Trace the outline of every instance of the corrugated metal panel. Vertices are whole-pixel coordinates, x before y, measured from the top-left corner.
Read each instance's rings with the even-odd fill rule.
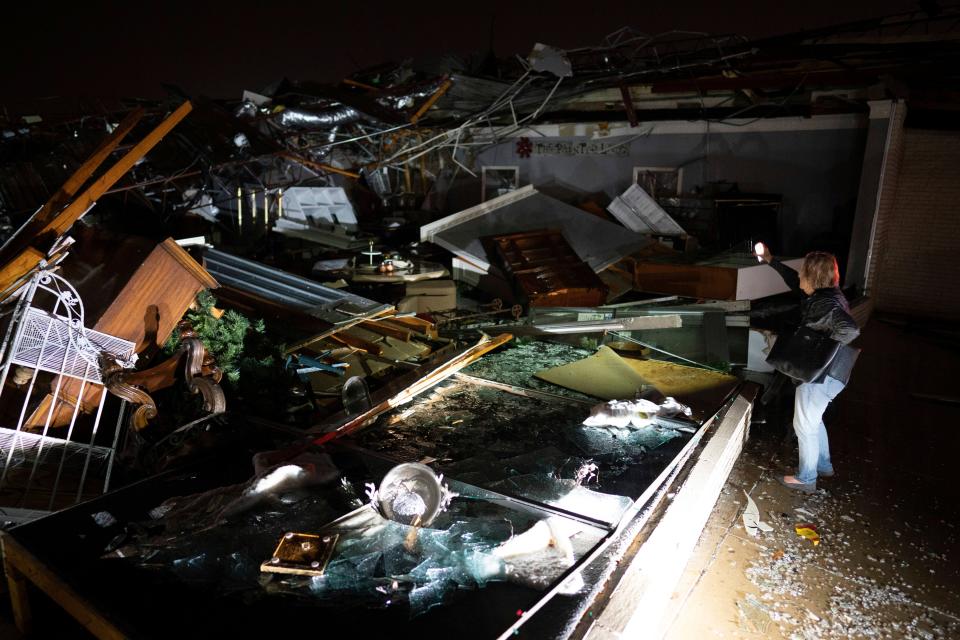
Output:
[[[364,316],[374,315],[391,308],[392,306],[324,286],[311,280],[249,260],[209,248],[204,255],[204,263],[207,270],[222,286],[226,286],[264,298],[276,303],[296,309],[332,323],[338,323]]]

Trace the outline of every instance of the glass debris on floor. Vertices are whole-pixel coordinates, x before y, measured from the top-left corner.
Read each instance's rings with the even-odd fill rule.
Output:
[[[590,401],[590,396],[543,381],[535,377],[537,371],[575,362],[594,354],[595,348],[573,346],[565,343],[525,338],[520,337],[514,340],[509,347],[487,355],[463,370],[466,374],[498,382]]]
[[[585,426],[581,424],[590,411],[588,404],[578,411],[565,403],[538,400],[463,382],[450,382],[431,395],[383,416],[378,423],[354,436],[357,445],[398,460],[433,459],[448,477],[493,489],[506,480],[526,476],[551,477],[555,483],[573,480],[579,467],[588,460],[599,466],[592,484],[605,491],[627,466],[642,461],[647,453],[676,438],[685,439],[686,434],[652,425],[639,429]],[[522,492],[515,495],[537,499]]]
[[[538,590],[547,589],[608,533],[602,528],[528,507],[521,509],[476,487],[458,482],[454,483],[458,495],[426,528],[386,519],[370,503],[353,508],[362,499],[355,483],[344,480],[323,485],[282,487],[270,497],[226,520],[222,510],[247,492],[241,484],[167,502],[167,509],[153,510],[159,517],[151,522],[128,526],[124,538],[104,557],[125,559],[144,569],[159,571],[202,589],[213,588],[249,602],[275,594],[307,599],[324,606],[375,609],[408,607],[411,618],[468,591],[482,588],[493,582],[507,582]],[[292,531],[309,531],[308,537],[337,539],[321,576],[292,573],[261,573],[262,563],[271,561],[280,541],[290,536]]]

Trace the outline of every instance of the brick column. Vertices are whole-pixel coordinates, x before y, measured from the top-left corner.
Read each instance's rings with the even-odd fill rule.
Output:
[[[889,122],[887,145],[877,199],[876,217],[874,221],[867,261],[866,278],[864,290],[866,295],[871,295],[879,286],[878,278],[879,268],[887,240],[887,236],[891,222],[895,215],[895,207],[904,148],[904,122],[906,115],[906,105],[902,102],[893,101],[890,106],[891,110]]]
[[[867,141],[865,150],[844,285],[856,285],[864,295],[871,295],[876,275],[876,259],[885,237],[885,221],[889,216],[895,198],[903,146],[903,124],[906,113],[906,105],[901,101],[877,100],[869,102],[870,118]]]
[[[957,273],[960,254],[960,131],[908,128],[894,140],[902,149],[897,170],[897,183],[892,197],[883,196],[874,240],[869,285],[877,310],[947,320],[960,319],[960,278]]]

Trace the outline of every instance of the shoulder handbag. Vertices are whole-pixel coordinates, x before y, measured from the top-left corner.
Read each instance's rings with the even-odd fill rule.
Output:
[[[767,358],[766,362],[785,375],[803,382],[810,382],[818,379],[827,370],[841,346],[840,342],[832,339],[828,335],[803,326],[791,334],[783,335],[776,340]]]

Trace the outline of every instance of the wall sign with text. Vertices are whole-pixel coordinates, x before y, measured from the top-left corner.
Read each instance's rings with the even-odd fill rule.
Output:
[[[576,156],[587,155],[606,155],[624,157],[629,156],[629,145],[617,142],[591,141],[548,141],[534,140],[532,146],[532,155]]]

